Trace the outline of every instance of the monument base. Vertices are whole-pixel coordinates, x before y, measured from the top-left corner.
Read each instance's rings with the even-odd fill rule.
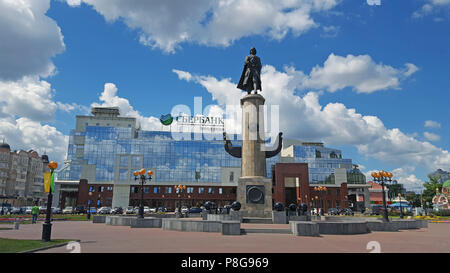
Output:
[[[271,180],[265,177],[259,176],[252,176],[250,177],[240,177],[238,181],[237,194],[237,201],[241,203],[241,210],[242,217],[251,217],[272,218],[272,187]]]

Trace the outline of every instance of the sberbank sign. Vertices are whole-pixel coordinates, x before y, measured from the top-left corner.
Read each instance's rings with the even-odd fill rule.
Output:
[[[193,116],[181,115],[175,118],[175,121],[176,119],[178,125],[196,125],[220,127],[224,127],[224,119],[221,117],[198,116]],[[161,123],[164,125],[171,125],[174,119],[173,118],[171,114],[166,114],[168,115],[162,115],[160,119]]]
[[[224,126],[224,121],[222,117],[218,117],[200,116],[177,116],[176,119],[177,123],[181,125],[193,125],[212,126]]]

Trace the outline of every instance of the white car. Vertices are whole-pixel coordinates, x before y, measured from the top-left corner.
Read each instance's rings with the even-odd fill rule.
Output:
[[[157,209],[155,208],[151,208],[149,209],[150,213],[156,213],[157,211]]]
[[[64,208],[63,210],[63,214],[72,214],[73,212],[73,207],[69,207],[71,206]]]
[[[129,206],[125,211],[126,214],[133,214],[134,212],[134,208],[131,206]]]
[[[31,206],[27,206],[25,210],[25,214],[32,214],[32,207]]]
[[[181,213],[188,213],[189,211],[189,210],[186,206],[182,206],[181,209]]]
[[[96,212],[99,214],[110,214],[111,212],[111,208],[109,207],[102,207]]]
[[[149,207],[148,206],[144,206],[144,214],[147,214],[151,212]]]

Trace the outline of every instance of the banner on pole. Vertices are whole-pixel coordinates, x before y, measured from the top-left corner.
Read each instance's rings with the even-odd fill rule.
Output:
[[[49,193],[50,192],[51,184],[50,186],[51,182],[51,173],[49,172],[44,172],[44,189],[46,193]]]

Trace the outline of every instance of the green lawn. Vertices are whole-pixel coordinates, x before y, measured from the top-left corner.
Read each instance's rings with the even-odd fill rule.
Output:
[[[0,253],[14,253],[33,250],[45,247],[56,245],[67,242],[73,241],[74,240],[60,239],[56,239],[49,242],[43,242],[39,240],[24,240],[12,239],[0,238]]]

